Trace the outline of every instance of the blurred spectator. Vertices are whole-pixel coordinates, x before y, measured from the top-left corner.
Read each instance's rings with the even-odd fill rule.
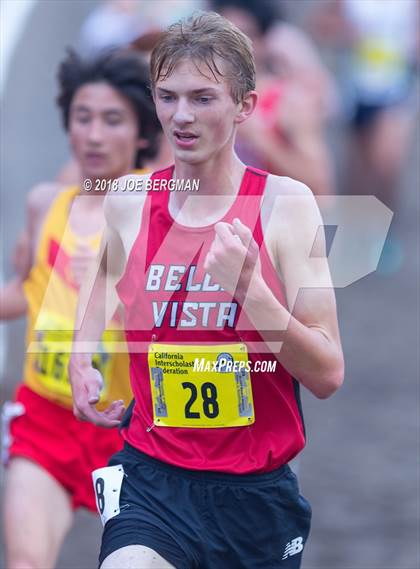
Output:
[[[330,154],[326,145],[324,132],[325,120],[332,112],[334,107],[335,93],[332,80],[305,34],[290,24],[282,23],[278,10],[274,4],[255,0],[213,0],[211,6],[234,23],[252,40],[257,64],[257,87],[260,97],[256,112],[238,131],[237,151],[241,159],[248,164],[268,170],[275,174],[289,176],[305,183],[317,194],[334,194],[333,169]]]
[[[344,95],[353,132],[351,171],[351,190],[356,193],[377,194],[390,208],[395,209],[395,187],[407,149],[413,116],[413,95],[416,44],[418,31],[418,0],[333,0],[328,2],[315,3],[309,20],[311,28],[319,42],[336,50],[345,50],[347,54],[344,85]]]
[[[335,82],[333,78],[323,63],[315,46],[307,34],[296,26],[280,21],[271,26],[265,37],[266,60],[269,69],[278,77],[283,77],[289,81],[298,84],[314,98],[316,111],[320,113],[321,117],[327,119],[334,118],[338,111],[339,103]]]
[[[79,48],[85,55],[90,57],[106,48],[126,46],[135,42],[137,49],[147,52],[151,51],[160,31],[173,22],[189,15],[194,11],[204,7],[204,0],[105,0],[88,16],[81,29],[79,41]]]
[[[143,32],[145,27],[138,15],[137,2],[130,0],[107,0],[89,15],[81,28],[79,46],[82,53],[86,56],[92,57],[98,52],[108,48],[126,46]]]

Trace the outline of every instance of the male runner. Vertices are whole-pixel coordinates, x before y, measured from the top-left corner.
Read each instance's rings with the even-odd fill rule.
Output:
[[[334,298],[319,227],[323,224],[311,193],[303,184],[244,166],[233,151],[236,128],[250,116],[256,106],[255,71],[250,42],[235,26],[219,15],[208,12],[171,26],[156,46],[151,57],[151,80],[158,116],[174,150],[175,166],[153,173],[152,180],[161,190],[127,197],[123,191],[133,178],[120,180],[121,195],[108,196],[105,202],[107,256],[101,254],[96,284],[91,291],[83,289],[78,310],[84,324],[77,333],[70,368],[76,416],[110,428],[120,423],[123,408],[120,402],[106,412],[96,409],[100,387],[100,376],[83,350],[85,343],[101,337],[101,316],[106,305],[105,279],[120,279],[116,289],[125,306],[125,326],[130,355],[130,371],[135,404],[123,420],[125,448],[111,459],[110,467],[94,472],[98,506],[105,524],[100,557],[101,569],[166,567],[218,569],[299,567],[310,526],[310,506],[299,494],[296,478],[286,464],[304,447],[305,437],[299,402],[298,381],[320,398],[329,397],[343,382],[343,364]],[[170,182],[189,183],[198,178],[199,191],[165,192]],[[148,178],[139,177],[137,183],[144,186]]]
[[[27,228],[19,240],[17,255],[18,276],[2,290],[1,319],[28,315],[27,346],[36,341],[38,346],[26,356],[23,381],[18,389],[15,409],[23,413],[11,422],[12,441],[6,481],[4,516],[7,569],[53,568],[63,539],[70,527],[74,509],[82,506],[96,511],[94,494],[91,483],[91,470],[106,464],[110,456],[123,445],[118,432],[79,423],[71,412],[72,402],[67,370],[69,355],[64,347],[71,342],[78,290],[88,267],[98,248],[104,223],[102,206],[105,191],[87,193],[83,188],[86,180],[94,186],[101,182],[110,182],[151,160],[156,153],[160,128],[149,91],[147,66],[133,53],[113,52],[86,63],[72,53],[61,64],[59,75],[60,91],[58,101],[80,173],[80,185],[65,188],[52,184],[41,185],[29,193]],[[112,354],[106,341],[94,360],[104,377],[106,388],[100,403],[104,408],[115,398],[130,401],[127,354]],[[123,341],[118,330],[109,330],[103,338]]]

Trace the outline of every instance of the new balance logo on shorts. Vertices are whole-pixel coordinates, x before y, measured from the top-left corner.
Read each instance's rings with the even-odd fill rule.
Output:
[[[303,539],[302,537],[298,537],[287,543],[282,559],[283,560],[287,559],[289,557],[301,552],[303,549]]]

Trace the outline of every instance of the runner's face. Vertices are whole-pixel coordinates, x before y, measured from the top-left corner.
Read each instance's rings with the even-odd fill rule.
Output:
[[[80,166],[83,177],[92,179],[101,178],[109,179],[116,178],[126,174],[134,168],[136,153],[142,141],[138,139],[138,125],[136,113],[128,100],[107,83],[89,83],[79,88],[72,101],[70,110],[69,131],[71,145],[75,156]]]
[[[177,159],[186,163],[195,164],[205,162],[221,152],[226,148],[230,149],[233,145],[236,122],[240,106],[233,101],[228,82],[222,78],[218,78],[219,82],[213,78],[208,68],[204,64],[199,70],[191,60],[181,60],[169,77],[157,81],[154,92],[157,113],[163,129],[173,148],[174,154]],[[223,73],[223,61],[218,61],[217,66]]]

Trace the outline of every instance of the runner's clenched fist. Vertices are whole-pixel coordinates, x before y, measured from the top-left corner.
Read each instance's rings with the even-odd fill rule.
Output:
[[[233,295],[236,293],[243,294],[247,291],[255,270],[254,278],[261,277],[261,270],[259,260],[259,248],[253,237],[251,230],[236,217],[232,223],[220,222],[215,225],[215,238],[205,259],[204,268],[218,284]]]

